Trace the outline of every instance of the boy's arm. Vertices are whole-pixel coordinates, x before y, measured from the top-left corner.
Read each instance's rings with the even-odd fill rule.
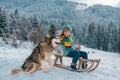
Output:
[[[75,50],[75,45],[73,39],[71,41],[71,45],[74,50]]]

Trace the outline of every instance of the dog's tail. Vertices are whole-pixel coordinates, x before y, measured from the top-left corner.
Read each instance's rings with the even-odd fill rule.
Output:
[[[10,71],[11,76],[12,75],[15,75],[21,72],[22,71],[23,71],[22,67],[21,69],[14,69]]]

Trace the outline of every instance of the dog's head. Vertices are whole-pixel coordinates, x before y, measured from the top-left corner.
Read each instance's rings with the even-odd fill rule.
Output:
[[[54,47],[54,48],[60,44],[60,39],[56,37],[57,38],[53,38],[52,41],[52,47]]]
[[[60,39],[58,37],[54,36],[54,37],[49,34],[47,34],[45,40],[45,42],[54,48],[59,45],[60,41]]]
[[[45,42],[49,45],[55,48],[58,44],[59,46],[60,40],[56,35],[56,27],[53,25],[51,25],[51,27],[49,31],[49,32],[44,39]]]

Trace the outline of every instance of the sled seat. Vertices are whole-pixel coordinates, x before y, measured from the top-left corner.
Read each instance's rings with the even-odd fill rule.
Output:
[[[81,56],[78,61],[78,65],[77,68],[79,72],[82,72],[89,71],[87,72],[95,70],[98,66],[100,62],[100,59],[83,59]],[[72,58],[72,57],[65,56],[59,53],[55,54],[53,55],[55,55],[54,66],[61,68],[68,69],[71,67],[67,65],[63,65],[63,57]],[[85,66],[86,61],[88,63],[89,61],[89,64],[87,68],[83,69],[82,67],[86,67]],[[58,59],[60,59],[60,63],[56,63],[58,62]]]

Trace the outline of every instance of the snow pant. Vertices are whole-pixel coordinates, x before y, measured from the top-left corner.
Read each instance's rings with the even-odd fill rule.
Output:
[[[88,59],[88,55],[87,52],[75,50],[73,50],[69,52],[67,56],[72,57],[73,57],[72,62],[72,63],[76,64],[78,59],[80,58],[78,57],[82,57],[84,59]]]

